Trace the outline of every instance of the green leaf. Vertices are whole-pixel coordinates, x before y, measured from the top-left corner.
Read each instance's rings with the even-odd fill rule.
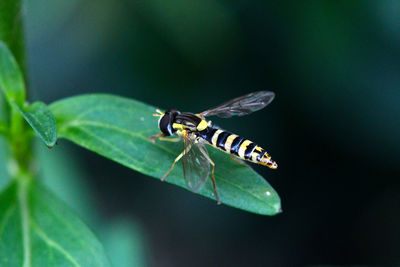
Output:
[[[50,150],[45,147],[38,141],[34,143],[34,156],[38,163],[38,171],[40,180],[47,188],[53,192],[75,212],[91,227],[96,227],[97,221],[100,221],[100,216],[96,208],[96,201],[91,190],[92,189],[86,176],[84,167],[74,151],[72,151],[68,145],[58,146],[57,149]]]
[[[11,184],[0,196],[0,266],[109,266],[109,263],[101,244],[85,224],[80,221],[70,210],[53,195],[41,186],[33,182],[20,181]]]
[[[56,122],[54,116],[50,110],[47,105],[41,102],[36,102],[26,107],[22,107],[22,108],[17,105],[13,105],[22,115],[24,118],[38,135],[43,142],[49,147],[51,147],[55,145],[57,139],[57,135]]]
[[[146,244],[141,225],[130,218],[118,218],[116,219],[108,217],[105,221],[96,209],[98,206],[87,182],[82,164],[68,145],[59,146],[54,150],[49,150],[37,142],[35,142],[35,156],[39,162],[41,182],[48,188],[54,192],[56,192],[58,197],[68,204],[95,232],[104,246],[107,253],[113,266],[147,266],[146,257]]]
[[[19,67],[17,63],[12,54],[4,42],[0,41],[0,86],[5,94],[7,99],[10,103],[14,102],[21,106],[22,106],[25,100],[25,87],[23,77]]]
[[[157,118],[152,116],[156,108],[137,101],[110,95],[84,95],[70,98],[53,103],[50,107],[57,121],[59,136],[70,140],[86,148],[128,167],[153,177],[160,178],[170,167],[176,156],[182,151],[183,147],[181,143],[175,143],[158,141],[154,145],[146,137],[158,133]],[[216,165],[215,173],[217,188],[222,203],[259,214],[273,215],[280,212],[280,199],[274,189],[258,174],[250,168],[241,165],[231,160],[229,155],[215,149],[209,148],[210,155]],[[165,180],[168,182],[186,188],[180,162]],[[206,185],[198,194],[214,199],[210,178]]]

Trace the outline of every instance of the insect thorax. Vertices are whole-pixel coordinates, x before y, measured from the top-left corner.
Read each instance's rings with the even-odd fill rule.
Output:
[[[192,113],[182,112],[176,116],[174,121],[172,125],[173,129],[180,131],[197,132],[203,130],[208,126],[207,122],[198,116]]]
[[[200,132],[206,130],[209,125],[209,123],[195,114],[186,112],[180,112],[175,109],[168,109],[165,113],[159,120],[159,128],[166,136],[170,136],[174,134],[181,135],[185,132],[193,133]]]

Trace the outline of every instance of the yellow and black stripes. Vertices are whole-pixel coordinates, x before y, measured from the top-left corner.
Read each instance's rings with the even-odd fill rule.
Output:
[[[244,138],[226,131],[212,127],[208,127],[200,136],[207,141],[211,145],[227,153],[229,153],[239,157],[239,158],[260,164],[265,165],[271,168],[276,168],[277,164],[273,161],[267,152],[253,142]]]

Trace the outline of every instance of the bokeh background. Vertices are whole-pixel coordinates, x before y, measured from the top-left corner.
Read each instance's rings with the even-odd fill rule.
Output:
[[[288,266],[328,264],[400,265],[400,2],[396,0],[312,1],[273,1],[157,0],[79,0],[26,0],[25,15],[30,92],[30,99],[50,103],[61,98],[78,94],[100,92],[121,95],[164,108],[175,107],[185,111],[198,112],[240,95],[259,90],[274,90],[277,97],[269,107],[250,116],[216,121],[220,126],[247,137],[265,147],[280,166],[276,171],[254,166],[277,191],[282,199],[283,213],[273,217],[265,217],[223,206],[177,187],[149,178],[63,140],[50,152],[38,146],[39,159],[45,163],[41,170],[46,183],[68,202],[97,233],[117,266]]]

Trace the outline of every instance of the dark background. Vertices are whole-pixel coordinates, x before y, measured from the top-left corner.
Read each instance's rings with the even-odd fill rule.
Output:
[[[50,103],[60,98],[83,93],[105,92],[132,98],[164,108],[175,107],[185,111],[198,112],[240,95],[259,90],[273,90],[277,96],[270,107],[246,117],[216,121],[219,125],[255,141],[267,149],[280,166],[276,171],[254,166],[280,194],[283,213],[273,217],[256,215],[224,206],[179,188],[147,177],[64,141],[54,149],[69,154],[64,160],[80,169],[81,179],[92,199],[87,208],[104,224],[119,217],[135,225],[137,234],[135,251],[127,251],[133,255],[140,254],[142,264],[154,266],[283,266],[325,264],[400,264],[400,183],[399,179],[400,125],[400,2],[396,0],[364,1],[269,1],[163,0],[118,1],[104,0],[91,1],[65,0],[56,2],[27,0],[25,12],[30,82],[30,98]],[[96,229],[88,213],[83,213],[83,219]],[[72,189],[63,186],[57,193],[63,195],[67,190],[76,191],[68,181]],[[71,169],[66,167],[63,175],[68,177]]]

